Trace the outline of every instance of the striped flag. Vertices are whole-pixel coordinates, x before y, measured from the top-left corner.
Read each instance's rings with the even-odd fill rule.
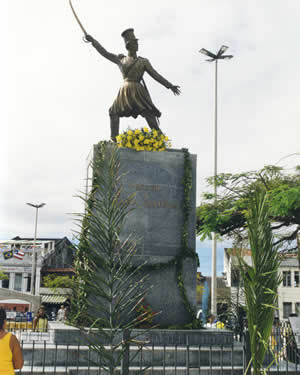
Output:
[[[17,259],[22,260],[25,254],[25,253],[20,250],[16,249],[15,248],[13,257]]]

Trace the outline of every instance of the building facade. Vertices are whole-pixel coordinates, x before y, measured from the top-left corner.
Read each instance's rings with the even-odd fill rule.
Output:
[[[300,318],[300,269],[298,257],[296,255],[286,255],[281,264],[280,271],[281,272],[282,282],[278,290],[279,299],[278,303],[280,308],[280,318],[286,319],[292,314],[297,314]]]
[[[8,277],[0,282],[0,305],[2,300],[7,301],[7,291],[15,292],[23,295],[23,303],[30,301],[31,291],[32,263],[33,246],[34,242],[32,238],[25,238],[15,237],[14,239],[5,241],[0,241],[0,271]],[[70,275],[73,271],[73,264],[75,252],[73,245],[66,237],[58,239],[59,238],[36,239],[36,266],[35,293],[36,297],[40,295],[40,289],[43,276],[52,273],[58,273],[64,275]]]
[[[287,319],[292,314],[300,315],[300,266],[297,254],[283,254],[281,264],[280,263],[279,271],[282,281],[278,289],[278,312],[274,313],[279,317],[280,320]],[[231,298],[233,301],[237,301],[243,304],[245,301],[242,289],[242,285],[238,265],[238,255],[241,255],[247,264],[251,265],[251,250],[247,249],[238,249],[224,248],[224,276],[227,286],[230,287],[231,293]]]

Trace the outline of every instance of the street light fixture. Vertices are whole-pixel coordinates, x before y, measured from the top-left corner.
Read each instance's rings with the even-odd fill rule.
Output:
[[[41,208],[47,204],[45,203],[38,204],[26,203],[28,205],[35,208],[36,210],[35,227],[34,240],[32,256],[32,269],[31,286],[30,288],[32,296],[33,295],[35,295],[35,289],[36,269],[36,247],[37,229],[38,213],[38,209]]]
[[[214,134],[214,203],[216,203],[217,187],[216,181],[217,171],[217,158],[218,154],[217,143],[217,108],[217,83],[218,85],[217,76],[218,72],[217,67],[218,60],[229,59],[233,58],[233,55],[223,55],[229,47],[222,45],[217,54],[215,54],[203,48],[199,52],[211,58],[205,61],[211,62],[215,62],[215,99]],[[216,256],[217,244],[216,237],[215,233],[212,233],[212,258],[211,295],[211,313],[216,316],[217,312],[217,290],[216,267]]]

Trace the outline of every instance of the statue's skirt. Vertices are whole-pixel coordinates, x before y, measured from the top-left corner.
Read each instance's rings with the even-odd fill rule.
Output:
[[[109,111],[110,116],[127,117],[131,116],[135,118],[139,115],[144,117],[149,116],[161,117],[161,113],[157,107],[153,103],[148,92],[144,86],[140,82],[129,80],[125,80],[124,83],[120,89],[118,95],[113,104],[110,108]]]

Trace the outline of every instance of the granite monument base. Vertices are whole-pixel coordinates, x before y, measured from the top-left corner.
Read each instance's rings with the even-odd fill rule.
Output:
[[[184,172],[185,152],[181,150],[171,150],[160,152],[137,151],[125,148],[119,149],[121,170],[122,175],[121,180],[124,195],[128,196],[134,193],[135,197],[133,204],[135,209],[127,216],[124,229],[121,234],[121,239],[126,239],[129,235],[134,237],[137,242],[137,252],[132,263],[138,265],[146,262],[147,266],[169,264],[164,268],[147,270],[149,277],[145,287],[152,287],[145,300],[150,306],[154,312],[161,312],[153,321],[161,327],[167,327],[171,325],[181,325],[190,322],[191,318],[183,302],[177,283],[177,277],[176,266],[171,264],[182,252],[182,233],[184,218],[183,202],[184,198]],[[188,246],[191,252],[195,252],[196,196],[196,155],[189,155],[192,177],[192,187],[189,195],[190,203],[190,211],[188,223]],[[197,264],[195,258],[188,257],[183,259],[181,273],[187,297],[192,308],[196,310],[196,278]],[[94,158],[97,157],[98,149],[95,145]]]

